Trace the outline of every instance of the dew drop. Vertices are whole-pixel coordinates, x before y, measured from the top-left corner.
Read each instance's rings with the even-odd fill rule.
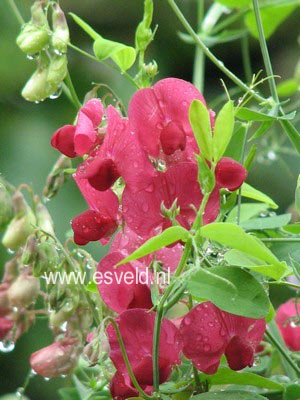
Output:
[[[15,344],[14,343],[9,341],[5,339],[2,341],[0,341],[0,352],[4,353],[8,353],[14,350],[15,346]]]
[[[61,378],[66,378],[67,375],[61,374],[63,375],[60,375]]]
[[[155,185],[151,184],[145,189],[146,192],[151,193],[154,191],[154,186]]]
[[[50,379],[49,377],[44,377],[44,380],[48,382]]]
[[[191,320],[190,316],[186,316],[184,319],[184,320],[185,325],[189,325],[188,326],[191,324]]]
[[[138,162],[134,161],[133,164],[134,168],[138,168]]]
[[[144,211],[145,213],[148,212],[149,208],[149,205],[146,203],[145,202],[142,206],[143,213]]]
[[[62,52],[57,49],[54,49],[54,53],[59,56],[62,56],[64,54]]]
[[[21,399],[25,398],[23,397],[25,390],[23,387],[20,387],[20,389],[19,387],[15,393],[16,397],[17,397]]]
[[[272,161],[276,160],[277,156],[275,152],[271,150],[269,152],[268,150],[267,157],[268,159]]]
[[[36,371],[33,369],[31,369],[31,376],[33,376],[37,375]]]
[[[64,332],[68,331],[67,330],[67,321],[64,322],[64,323],[60,325],[60,330]]]
[[[11,255],[15,253],[15,251],[9,248],[7,250],[8,254],[12,254]]]
[[[62,85],[60,85],[57,90],[57,91],[50,95],[49,98],[52,99],[57,99],[62,93]]]
[[[214,322],[209,322],[208,325],[210,327],[214,327],[215,323],[214,325]]]
[[[290,323],[290,327],[293,328],[297,328],[300,326],[298,325],[297,324],[295,321],[291,321]]]
[[[211,346],[209,344],[205,344],[203,348],[204,352],[209,352],[211,350]]]
[[[38,58],[39,58],[39,54],[38,52],[34,54],[27,54],[26,58],[29,60],[34,60]]]

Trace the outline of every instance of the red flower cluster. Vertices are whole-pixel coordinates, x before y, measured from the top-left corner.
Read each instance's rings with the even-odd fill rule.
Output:
[[[111,309],[120,314],[116,321],[119,327],[132,368],[138,382],[145,392],[151,393],[153,389],[152,356],[152,347],[155,313],[146,311],[152,307],[150,287],[153,274],[149,267],[154,262],[162,270],[174,272],[182,254],[181,243],[115,269],[116,264],[150,238],[172,225],[172,219],[185,228],[190,229],[203,198],[198,179],[198,168],[194,153],[200,153],[189,122],[188,112],[191,102],[196,99],[205,104],[204,98],[194,86],[182,80],[171,78],[162,80],[153,87],[139,90],[133,97],[129,105],[128,118],[123,118],[116,109],[110,106],[106,109],[106,120],[101,102],[97,99],[91,100],[81,109],[75,126],[68,125],[58,130],[52,138],[52,145],[69,157],[87,154],[85,161],[79,165],[73,177],[90,208],[72,220],[75,242],[80,245],[99,240],[105,243],[121,224],[123,228],[115,237],[111,245],[110,253],[101,260],[98,267],[98,273],[111,279],[102,279],[98,286],[102,299]],[[197,368],[207,373],[216,372],[222,354],[226,355],[230,366],[234,369],[240,369],[253,363],[254,349],[261,339],[265,328],[264,321],[235,316],[221,311],[210,303],[202,303],[187,313],[178,329],[170,320],[163,319],[161,331],[159,365],[160,383],[165,382],[169,377],[173,366],[180,363],[180,352],[192,360]],[[247,174],[243,166],[230,158],[222,158],[215,169],[216,186],[211,194],[203,216],[203,222],[207,224],[215,220],[218,214],[220,205],[220,189],[237,190],[245,179]],[[114,328],[111,324],[107,329],[111,349],[110,356],[117,371],[110,385],[114,399],[125,399],[139,394],[132,384],[121,353]],[[126,282],[122,277],[126,273],[139,277],[147,272],[151,279]],[[212,129],[214,125],[214,113],[210,112]]]
[[[292,298],[283,304],[279,307],[276,313],[276,322],[279,330],[286,345],[290,350],[295,351],[300,351],[300,327],[299,323],[300,305],[298,298]]]

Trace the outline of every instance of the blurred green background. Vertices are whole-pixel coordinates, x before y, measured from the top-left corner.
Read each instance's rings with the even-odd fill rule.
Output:
[[[63,95],[56,100],[48,100],[39,104],[27,103],[20,95],[21,90],[34,69],[34,61],[29,61],[14,43],[20,27],[9,6],[8,0],[1,0],[0,7],[0,172],[8,181],[17,186],[22,183],[28,183],[40,196],[47,176],[59,153],[50,147],[50,138],[55,130],[66,123],[72,123],[75,116],[75,109]],[[143,0],[60,0],[61,6],[66,13],[71,11],[85,20],[105,37],[133,45],[135,29],[142,16]],[[160,73],[158,79],[169,76],[192,80],[194,47],[180,41],[177,32],[182,29],[166,2],[155,0],[154,23],[159,25],[155,40],[147,54],[147,61],[155,59],[158,64]],[[250,175],[249,182],[275,199],[280,205],[280,210],[284,211],[293,201],[296,178],[299,171],[299,159],[292,154],[280,154],[277,150],[278,142],[274,142],[271,149],[269,141],[262,141],[259,146],[259,153]],[[32,352],[51,343],[51,335],[43,322],[38,322],[17,344],[14,352],[0,355],[0,394],[16,391],[17,387],[22,386],[29,371],[29,357]],[[75,88],[81,100],[92,87],[91,82],[107,83],[127,105],[134,89],[124,77],[106,67],[84,57],[70,49],[68,54],[69,58],[69,68]],[[299,46],[296,41],[299,34],[299,11],[297,11],[279,28],[269,43],[275,74],[285,79],[293,75],[299,56]],[[65,231],[70,229],[70,219],[85,209],[85,204],[73,182],[69,181],[52,201],[47,204],[54,220],[58,236],[63,240]],[[55,388],[68,383],[65,379],[55,379],[47,382],[36,376],[32,381],[27,392],[31,399],[57,399]],[[231,69],[244,79],[239,42],[214,47],[214,52]],[[225,93],[219,78],[224,78],[214,66],[208,61],[205,84],[205,96],[210,106],[216,96]],[[75,24],[68,16],[72,42],[87,51],[91,51],[91,40]],[[183,0],[177,2],[195,27],[196,19],[196,0]],[[253,38],[250,43],[254,72],[263,68],[258,44]],[[29,9],[33,2],[29,0],[16,0],[24,19],[29,20]],[[95,259],[100,259],[103,249],[97,244],[89,247]],[[0,252],[0,261],[2,266],[9,256],[1,247]],[[283,293],[278,296],[278,301],[287,295]],[[226,85],[231,86],[230,82],[225,78]],[[275,155],[270,156],[270,149]]]

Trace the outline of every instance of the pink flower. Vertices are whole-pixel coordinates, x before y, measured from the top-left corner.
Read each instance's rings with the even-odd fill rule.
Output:
[[[239,163],[233,159],[224,157],[218,163],[215,170],[215,174],[217,186],[221,188],[224,188],[230,191],[234,191],[240,187],[247,177],[247,170]]]
[[[51,145],[65,155],[72,158],[78,156],[82,156],[90,152],[95,146],[101,142],[101,139],[98,135],[97,129],[102,119],[104,111],[101,101],[95,98],[88,101],[85,106],[80,109],[76,125],[66,125],[56,131],[53,135],[51,141]]]
[[[33,353],[30,358],[30,364],[32,368],[37,374],[47,378],[51,378],[69,374],[74,367],[76,366],[79,355],[78,348],[78,344],[76,338],[67,338],[61,341],[56,342]]]
[[[194,160],[193,153],[198,152],[197,146],[189,121],[188,113],[190,104],[194,99],[198,99],[205,104],[205,100],[199,91],[190,83],[180,79],[172,78],[168,78],[160,81],[151,88],[142,89],[135,93],[130,102],[128,112],[131,129],[136,133],[143,149],[152,157],[165,159],[169,161],[179,161]],[[174,159],[168,157],[173,155]]]
[[[255,351],[262,339],[265,331],[266,324],[264,319],[255,319],[234,315],[221,310],[209,302],[204,302],[193,308],[184,318],[181,323],[179,330],[179,338],[183,345],[183,353],[187,358],[192,360],[197,369],[207,374],[213,374],[217,371],[220,361],[221,356],[225,354],[230,368],[234,370],[239,370],[253,365]]]
[[[153,173],[153,168],[140,146],[133,132],[130,132],[127,119],[121,117],[118,111],[114,107],[110,106],[106,110],[107,120],[106,134],[102,145],[97,148],[84,163],[79,166],[76,174],[79,180],[83,178],[88,180],[91,186],[98,190],[103,191],[109,189],[120,176],[122,176],[126,184],[133,188],[138,177]]]
[[[152,358],[153,333],[155,317],[155,313],[149,313],[145,310],[141,309],[132,309],[123,312],[116,320],[120,330],[128,357],[134,373],[139,383],[143,389],[147,388],[147,391],[152,389],[153,381]],[[165,382],[169,377],[173,366],[180,364],[180,359],[179,355],[180,349],[179,344],[176,338],[177,329],[173,323],[166,319],[163,319],[161,327],[159,358],[159,367],[160,383]],[[111,323],[107,329],[111,351],[110,352],[110,357],[116,368],[117,372],[112,382],[113,394],[115,399],[126,399],[130,389],[134,390],[130,381],[126,367],[120,349],[115,331]]]
[[[119,313],[132,308],[139,308],[150,309],[152,305],[150,287],[152,273],[144,267],[142,263],[138,262],[129,263],[116,268],[116,264],[123,259],[126,255],[119,251],[114,251],[106,255],[100,262],[97,269],[99,281],[98,289],[102,299],[111,309]]]
[[[74,242],[79,245],[84,245],[91,241],[96,241],[104,238],[108,238],[116,231],[118,224],[118,218],[119,202],[117,197],[112,190],[102,191],[104,192],[98,191],[92,187],[86,179],[79,179],[75,173],[74,178],[82,194],[90,208],[90,209],[82,213],[73,219],[71,223],[74,234]]]
[[[189,229],[195,218],[198,209],[201,203],[203,196],[201,192],[198,180],[198,173],[197,164],[186,162],[173,165],[164,173],[157,172],[152,179],[147,181],[148,186],[145,188],[145,181],[142,181],[141,190],[133,192],[129,188],[125,188],[122,199],[123,209],[123,215],[126,222],[130,229],[142,236],[150,236],[171,226],[171,221],[162,215],[161,208],[162,203],[169,210],[174,202],[177,198],[177,204],[180,208],[180,212],[176,219],[185,228]],[[219,190],[216,188],[211,195],[205,210],[204,219],[205,224],[214,221],[218,214],[220,201],[219,196]]]
[[[121,249],[124,256],[125,257],[130,254],[143,244],[147,240],[151,237],[150,236],[144,237],[139,236],[139,235],[126,226],[125,225],[124,229],[120,230],[116,235],[111,244],[110,250],[111,252],[118,251]],[[182,252],[182,245],[179,243],[171,247],[165,247],[150,255],[139,259],[139,261],[149,267],[154,258],[162,263],[162,267],[164,271],[168,271],[168,268],[172,272],[174,272],[181,258]]]
[[[300,306],[299,302],[297,298],[292,298],[283,304],[277,309],[276,316],[276,322],[279,330],[286,345],[290,350],[295,351],[300,351],[300,326],[296,326],[296,321],[300,312]]]

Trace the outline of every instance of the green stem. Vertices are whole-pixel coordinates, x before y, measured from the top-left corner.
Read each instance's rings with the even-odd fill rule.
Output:
[[[65,81],[65,82],[69,90],[72,100],[72,102],[77,109],[79,109],[83,106],[82,105],[79,100],[76,92],[74,87],[70,76],[69,71],[68,72],[66,76]]]
[[[242,53],[243,65],[245,73],[245,77],[247,82],[250,83],[252,80],[253,73],[252,72],[250,55],[249,42],[249,36],[247,35],[243,35],[241,39],[241,45]]]
[[[201,48],[203,52],[222,72],[238,86],[242,88],[245,92],[250,92],[255,99],[260,102],[268,102],[268,100],[261,96],[248,86],[242,81],[224,65],[224,63],[219,60],[205,45],[193,29],[180,10],[174,0],[167,0],[170,6],[181,23],[194,40],[197,46]]]
[[[154,327],[153,346],[153,352],[152,350],[153,357],[153,384],[154,392],[158,392],[159,390],[159,351],[160,337],[160,333],[163,315],[163,309],[162,307],[158,307],[156,314]]]
[[[289,353],[286,348],[283,347],[271,332],[268,328],[265,333],[265,335],[269,340],[276,348],[281,355],[297,374],[299,378],[300,375],[300,369],[295,363],[290,356]]]
[[[205,65],[205,56],[203,52],[199,47],[200,46],[196,46],[193,73],[193,83],[198,90],[203,93],[204,91],[204,85]],[[201,30],[201,27],[204,14],[204,0],[198,0],[198,31],[200,34]]]
[[[121,333],[117,324],[113,318],[111,317],[107,317],[104,321],[108,321],[112,324],[117,336],[118,341],[124,361],[126,368],[128,372],[133,385],[143,397],[147,400],[152,400],[152,397],[146,394],[142,388],[140,386],[134,374],[129,360],[126,351],[123,339]]]
[[[14,1],[15,0],[8,0],[8,2],[13,12],[21,26],[24,25],[25,22]]]
[[[275,102],[277,107],[278,107],[279,101],[274,75],[271,62],[264,33],[261,17],[259,7],[258,0],[252,0],[253,2],[254,13],[256,21],[256,23],[259,35],[259,40],[263,58],[266,71],[267,74],[270,79],[269,80],[270,91],[273,99]]]
[[[139,89],[139,86],[129,74],[123,71],[122,71],[117,67],[112,64],[107,63],[104,61],[99,60],[98,58],[89,53],[70,43],[67,45],[74,50],[87,57],[97,62],[98,63],[102,64],[120,73],[126,77],[128,81],[130,81],[135,87]]]

